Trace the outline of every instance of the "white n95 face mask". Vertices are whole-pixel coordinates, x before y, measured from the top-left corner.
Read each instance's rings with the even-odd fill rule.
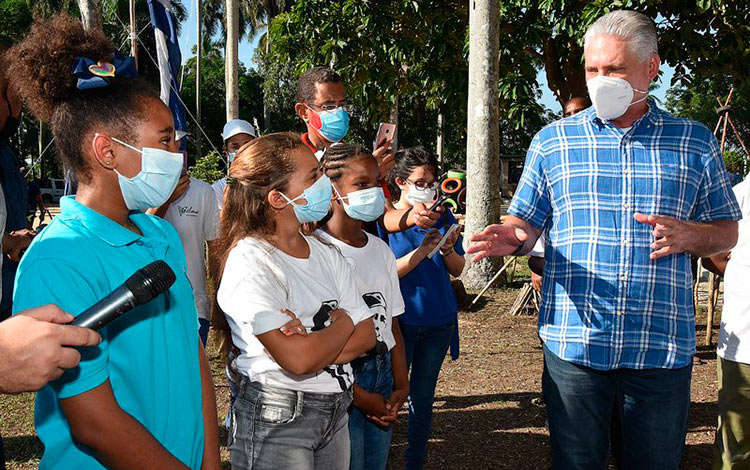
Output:
[[[642,91],[633,88],[628,81],[620,78],[599,75],[587,81],[587,86],[589,95],[596,112],[597,117],[607,121],[621,117],[631,105],[645,101],[648,96],[648,91]],[[641,99],[632,101],[635,92],[641,93],[646,95]]]

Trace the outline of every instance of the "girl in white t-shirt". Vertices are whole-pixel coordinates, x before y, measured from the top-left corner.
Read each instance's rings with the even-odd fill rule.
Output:
[[[357,287],[373,314],[377,342],[375,348],[351,363],[354,369],[354,406],[350,412],[349,426],[351,443],[351,470],[386,468],[391,438],[391,424],[397,420],[397,415],[409,393],[409,386],[403,338],[396,317],[404,312],[404,303],[401,295],[395,255],[386,243],[363,230],[363,222],[373,222],[381,217],[385,208],[385,199],[377,162],[369,153],[362,151],[359,146],[341,145],[328,148],[321,161],[324,173],[333,181],[332,215],[321,231],[326,239],[338,247],[352,266]]]
[[[300,230],[303,223],[315,222],[328,213],[331,196],[330,180],[319,172],[316,158],[296,133],[282,133],[260,137],[240,149],[230,169],[222,216],[220,244],[223,261],[217,299],[231,329],[231,340],[241,352],[236,362],[241,376],[238,395],[231,407],[234,423],[229,439],[232,467],[236,469],[295,468],[348,468],[350,450],[347,411],[352,399],[353,374],[349,362],[375,346],[375,339],[372,315],[357,290],[351,268],[338,250],[314,236],[303,235]]]

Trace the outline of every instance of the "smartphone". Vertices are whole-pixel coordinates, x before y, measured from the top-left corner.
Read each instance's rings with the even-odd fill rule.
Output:
[[[396,125],[391,123],[380,123],[374,142],[373,149],[374,150],[382,146],[386,141],[393,142],[397,129]],[[393,153],[395,153],[397,149],[392,148]]]
[[[459,224],[455,223],[446,231],[445,235],[441,239],[437,246],[429,253],[427,257],[431,259],[445,244],[447,240],[454,232],[460,228]]]
[[[442,194],[427,210],[431,212],[434,211],[446,201],[450,196],[446,194]]]

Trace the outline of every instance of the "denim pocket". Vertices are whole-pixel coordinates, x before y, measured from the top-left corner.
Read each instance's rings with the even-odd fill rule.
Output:
[[[256,418],[261,424],[275,425],[288,424],[294,421],[296,417],[296,406],[292,403],[280,403],[276,401],[264,402],[262,399],[260,405],[256,410]]]

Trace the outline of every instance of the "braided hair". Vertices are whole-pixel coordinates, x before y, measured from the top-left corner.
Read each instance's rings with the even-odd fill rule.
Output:
[[[359,145],[342,144],[338,144],[330,147],[325,151],[320,161],[320,169],[325,174],[333,181],[339,180],[343,175],[348,163],[358,158],[374,158],[370,153]]]

